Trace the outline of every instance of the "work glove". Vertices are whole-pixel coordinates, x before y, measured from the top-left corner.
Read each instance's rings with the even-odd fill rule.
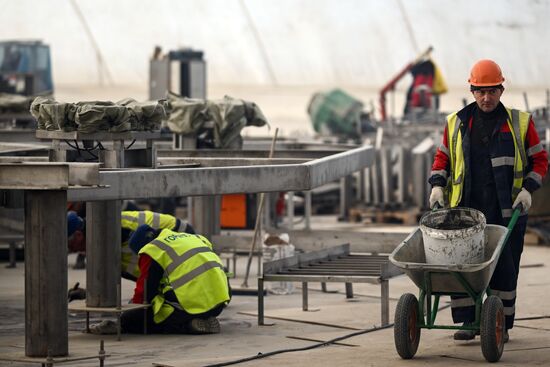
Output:
[[[69,289],[68,294],[68,302],[70,302],[73,300],[81,300],[86,299],[86,290],[83,288],[79,288],[79,282],[77,282],[73,288]]]
[[[523,213],[527,213],[531,205],[532,201],[531,197],[531,193],[524,188],[522,188],[522,189],[516,198],[512,206],[513,210],[514,209],[521,203],[523,207],[522,212]]]
[[[439,186],[434,186],[431,191],[430,198],[429,196],[429,201],[430,209],[433,209],[436,203],[438,203],[442,209],[444,206],[444,194],[443,187]]]

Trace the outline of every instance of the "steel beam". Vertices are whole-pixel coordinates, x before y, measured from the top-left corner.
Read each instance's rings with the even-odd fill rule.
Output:
[[[100,185],[106,188],[96,189],[92,188],[84,190],[69,190],[69,200],[76,201],[122,199],[134,199],[160,197],[215,195],[217,194],[267,192],[278,191],[300,191],[312,189],[366,167],[372,163],[373,155],[373,148],[366,146],[301,164],[224,167],[167,169],[161,170],[141,169],[118,171],[100,172]]]
[[[158,157],[187,158],[262,158],[269,158],[269,150],[230,150],[216,149],[214,150],[204,149],[198,150],[157,150]],[[289,149],[287,150],[275,150],[274,155],[276,159],[293,159],[297,158],[304,159],[317,159],[332,155],[337,153],[346,152],[346,150],[311,150]]]
[[[169,165],[194,165],[202,167],[212,167],[243,166],[266,165],[274,165],[297,164],[305,163],[311,160],[307,158],[265,158],[257,157],[253,158],[235,157],[227,157],[223,158],[213,157],[198,157],[194,158],[180,157],[162,157],[158,159],[159,166]]]
[[[63,131],[36,130],[36,139],[59,140],[75,140],[84,141],[82,140],[99,141],[103,142],[105,141],[128,140],[137,140],[158,139],[162,136],[160,132],[136,131],[130,131],[117,133],[113,132],[104,132],[84,133],[76,131],[67,132]]]
[[[66,189],[70,186],[98,185],[99,181],[99,164],[95,163],[55,163],[28,162],[19,164],[13,163],[0,163],[0,189],[17,189],[40,190],[51,190]]]

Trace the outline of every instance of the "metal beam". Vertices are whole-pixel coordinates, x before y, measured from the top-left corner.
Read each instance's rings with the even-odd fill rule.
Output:
[[[84,133],[76,131],[67,132],[63,131],[58,131],[36,130],[36,139],[46,139],[50,140],[54,139],[63,140],[80,140],[78,141],[87,140],[100,141],[133,140],[138,140],[157,139],[161,138],[161,132],[137,131],[131,131],[115,133],[106,131],[104,132]]]
[[[297,191],[308,190],[332,181],[368,166],[373,160],[373,149],[369,146],[365,146],[301,164],[248,166],[199,168],[188,168],[156,170],[152,169],[141,169],[118,171],[100,172],[100,188],[81,189],[77,190],[69,189],[68,196],[70,201],[77,201],[150,198],[159,197],[192,196],[237,193],[247,193],[281,191]]]
[[[269,229],[269,233],[278,233],[287,232],[293,245],[297,248],[305,252],[315,251],[340,245],[344,243],[349,243],[351,247],[351,252],[370,253],[391,253],[410,233],[400,233],[388,231],[370,232],[354,232],[347,230],[321,230],[319,229],[290,231]],[[248,249],[252,236],[251,230],[244,232],[240,231],[234,235],[228,235],[225,230],[222,235],[213,236],[211,240],[217,252],[229,251],[235,249]]]
[[[303,158],[257,158],[231,157],[227,158],[209,157],[183,158],[185,157],[162,157],[157,159],[160,166],[171,165],[188,165],[193,164],[201,167],[240,166],[269,165],[296,164],[306,163],[311,159]]]
[[[37,162],[49,162],[47,156],[0,156],[0,163],[18,163]]]
[[[98,163],[52,163],[28,162],[19,164],[13,163],[0,163],[0,189],[14,189],[19,190],[23,189],[34,190],[51,190],[66,189],[70,186],[98,185],[100,180]]]
[[[156,154],[160,157],[198,158],[204,158],[208,157],[215,158],[225,158],[229,157],[236,158],[269,158],[269,150],[224,150],[220,149],[212,150],[207,149],[193,150],[162,150],[158,149]],[[291,158],[316,159],[347,151],[342,149],[324,150],[313,150],[289,149],[287,150],[276,150],[274,154],[275,158]]]

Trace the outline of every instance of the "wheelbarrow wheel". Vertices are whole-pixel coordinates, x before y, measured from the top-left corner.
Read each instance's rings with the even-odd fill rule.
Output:
[[[501,299],[495,296],[489,296],[484,302],[482,309],[480,330],[481,346],[482,352],[485,358],[489,362],[498,362],[502,355],[504,346],[505,320],[504,309]]]
[[[401,296],[397,305],[394,318],[394,340],[396,349],[401,358],[406,359],[411,359],[415,354],[418,348],[420,338],[421,330],[418,326],[418,300],[413,294],[407,293]]]

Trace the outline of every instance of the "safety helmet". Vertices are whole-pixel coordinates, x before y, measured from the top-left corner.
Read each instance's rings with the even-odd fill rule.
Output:
[[[479,87],[487,87],[501,85],[505,80],[502,74],[500,67],[493,61],[488,59],[484,59],[475,63],[470,72],[470,77],[468,81],[472,86]]]

